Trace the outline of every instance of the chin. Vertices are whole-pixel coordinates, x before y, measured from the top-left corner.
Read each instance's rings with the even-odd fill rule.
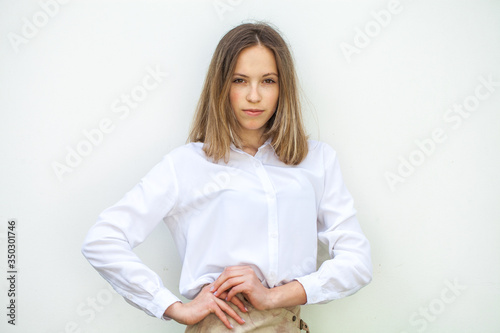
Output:
[[[243,129],[247,130],[252,131],[260,130],[264,128],[265,124],[261,124],[257,125],[251,125],[243,126],[242,125]]]

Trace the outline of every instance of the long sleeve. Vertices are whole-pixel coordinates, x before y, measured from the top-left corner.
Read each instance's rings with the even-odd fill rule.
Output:
[[[356,217],[356,212],[353,206],[353,199],[344,184],[335,151],[329,146],[325,144],[325,176],[324,191],[318,208],[318,240],[327,245],[331,259],[325,261],[316,272],[296,279],[303,285],[307,296],[307,304],[324,303],[353,294],[370,282],[372,278],[372,267],[370,249],[370,245],[361,228]]]
[[[150,315],[165,320],[170,320],[163,316],[165,309],[179,299],[165,287],[157,274],[141,262],[132,249],[144,241],[157,225],[175,206],[177,198],[179,192],[174,168],[170,158],[167,154],[161,162],[154,166],[151,171],[118,202],[102,212],[87,234],[81,249],[82,253],[103,278],[110,283],[113,287],[126,301]]]

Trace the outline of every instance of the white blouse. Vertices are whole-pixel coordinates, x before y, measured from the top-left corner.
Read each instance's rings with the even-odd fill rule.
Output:
[[[326,143],[310,140],[308,156],[297,166],[287,165],[278,160],[269,140],[253,156],[231,145],[229,163],[214,162],[207,158],[202,150],[202,143],[189,143],[170,152],[119,201],[101,213],[95,225],[90,229],[82,246],[82,252],[91,264],[125,300],[149,314],[165,320],[164,311],[179,298],[165,288],[159,275],[142,263],[132,249],[144,241],[162,219],[167,225],[175,241],[182,263],[180,294],[192,300],[205,284],[215,281],[227,265],[251,265],[265,286],[271,288],[296,280],[304,287],[307,297],[307,304],[323,303],[353,294],[372,280],[372,268],[369,243],[362,231],[356,217],[352,198],[343,182],[336,152]],[[331,259],[326,261],[317,269],[317,238],[328,246]]]

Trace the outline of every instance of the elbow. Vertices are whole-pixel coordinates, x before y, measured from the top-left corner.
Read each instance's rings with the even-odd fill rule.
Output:
[[[372,282],[373,277],[373,273],[370,266],[370,270],[365,273],[362,279],[362,285],[363,287],[367,285]]]
[[[362,287],[366,286],[367,285],[372,281],[373,277],[373,266],[371,258],[371,252],[368,244],[368,250],[364,252],[361,258],[360,257],[360,262],[358,268],[359,278],[361,286]]]
[[[98,252],[97,246],[98,248],[100,241],[95,232],[95,228],[93,226],[88,232],[80,248],[82,254],[88,261],[92,263],[92,260],[96,257],[96,253]]]
[[[80,250],[83,256],[88,259],[91,251],[91,247],[92,241],[89,237],[89,235],[88,233],[81,245]]]
[[[372,281],[373,277],[373,266],[371,256],[371,250],[369,242],[365,239],[362,245],[358,247],[354,254],[353,252],[351,258],[353,264],[352,267],[354,268],[353,272],[353,276],[359,288],[365,287],[367,285]]]
[[[362,262],[357,266],[356,271],[356,278],[359,289],[364,287],[370,283],[372,281],[373,277],[373,272],[371,262]]]
[[[114,253],[118,255],[126,251],[131,250],[131,247],[124,235],[117,232],[104,223],[98,223],[91,227],[84,239],[80,247],[82,255],[89,261],[92,266],[100,265],[104,263],[106,254]]]

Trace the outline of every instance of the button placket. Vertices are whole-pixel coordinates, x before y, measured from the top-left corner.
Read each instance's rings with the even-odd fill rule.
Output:
[[[278,224],[277,205],[275,189],[264,166],[256,159],[254,159],[254,165],[256,169],[256,172],[263,186],[267,201],[268,207],[268,236],[269,258],[269,284],[272,288],[276,283],[278,268],[278,249],[279,235]]]

